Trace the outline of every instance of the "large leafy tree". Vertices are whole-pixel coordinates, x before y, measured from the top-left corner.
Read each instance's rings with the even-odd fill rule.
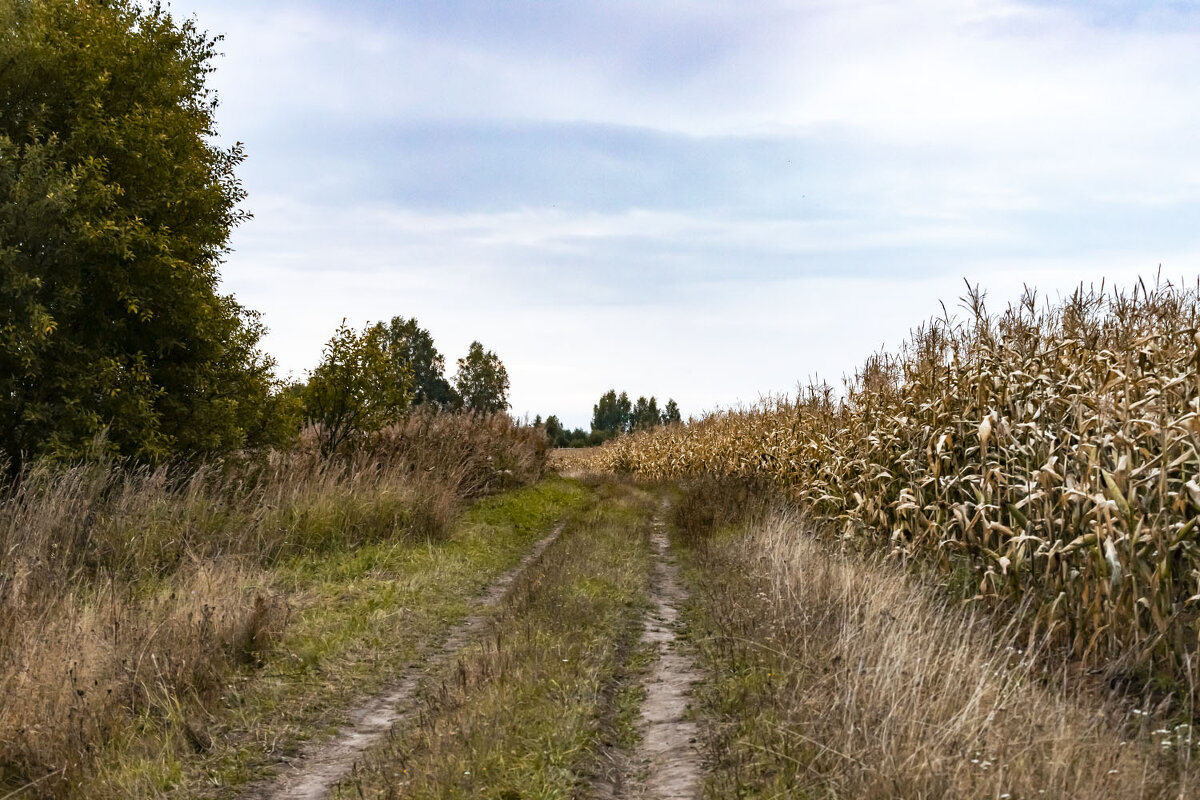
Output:
[[[495,353],[489,350],[485,350],[480,342],[476,341],[471,344],[467,356],[458,360],[455,387],[466,408],[480,413],[503,412],[509,408],[508,396],[509,380],[506,369]]]
[[[430,332],[420,327],[415,317],[408,319],[397,316],[392,319],[388,327],[391,353],[397,367],[410,373],[413,386],[413,405],[424,405],[442,409],[452,409],[461,406],[462,400],[444,376],[444,358],[435,346]]]
[[[230,229],[247,216],[238,208],[244,193],[233,171],[244,157],[239,144],[224,149],[213,142],[215,98],[206,87],[216,43],[189,21],[178,21],[158,5],[125,0],[0,0],[0,447],[12,459],[43,454],[69,456],[79,453],[105,428],[111,449],[140,458],[219,451],[244,445],[273,429],[264,417],[275,405],[271,362],[257,347],[263,330],[257,317],[218,291],[218,265],[226,252]]]

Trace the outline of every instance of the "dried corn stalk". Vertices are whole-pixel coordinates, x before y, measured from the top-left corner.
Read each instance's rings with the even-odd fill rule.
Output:
[[[1180,678],[1197,657],[1197,605],[1200,601],[1200,454],[1196,451],[1200,422],[1200,290],[1140,284],[1131,292],[1109,294],[1082,289],[1058,304],[1040,306],[1032,292],[997,318],[989,315],[977,290],[969,293],[967,321],[937,320],[915,331],[898,354],[871,357],[840,397],[827,386],[812,387],[797,400],[775,399],[748,410],[718,413],[691,424],[645,432],[610,442],[601,453],[608,468],[661,480],[696,474],[771,477],[844,536],[926,558],[950,569],[970,568],[982,599],[1017,602],[1032,631],[1049,635],[1085,661],[1142,678]]]

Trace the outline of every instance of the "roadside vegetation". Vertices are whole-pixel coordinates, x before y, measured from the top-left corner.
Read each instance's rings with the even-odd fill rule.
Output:
[[[409,597],[388,580],[395,561],[455,546],[462,505],[472,497],[532,483],[542,477],[545,437],[505,416],[414,415],[385,431],[351,459],[325,459],[316,445],[184,471],[163,467],[134,470],[97,462],[69,469],[49,468],[28,471],[0,499],[0,698],[0,787],[24,787],[49,795],[85,785],[107,743],[122,742],[125,781],[143,743],[151,742],[146,769],[156,792],[176,778],[180,748],[206,752],[214,746],[208,727],[229,703],[230,676],[259,676],[264,668],[318,669],[359,634],[341,624],[367,625],[358,613],[377,603],[464,603],[471,594],[453,581],[431,594]],[[546,521],[544,512],[532,512],[534,524],[513,527],[488,545],[477,540],[476,569],[486,572],[510,559]],[[353,587],[378,568],[372,579],[394,591],[361,597]],[[343,615],[336,637],[317,637],[311,627]],[[548,504],[562,514],[577,493],[569,491]],[[346,586],[320,588],[341,574]],[[172,742],[164,754],[156,743]],[[413,641],[396,652],[412,652]]]
[[[1180,798],[1193,796],[1200,774],[1192,725],[1153,706],[1114,697],[1075,665],[1051,659],[1045,650],[1030,651],[1017,626],[998,623],[980,608],[962,605],[930,580],[886,559],[832,546],[804,517],[765,496],[760,487],[708,480],[691,484],[676,508],[676,536],[693,594],[684,614],[706,678],[697,689],[692,713],[705,728],[704,745],[710,769],[705,797],[1006,798]]]
[[[505,522],[486,553],[478,540],[464,567],[424,563],[428,576],[445,582],[413,599],[402,588],[425,560],[458,552],[462,510],[481,496],[528,486],[542,478],[546,452],[545,433],[507,417],[509,377],[498,355],[474,341],[450,380],[431,336],[413,317],[336,330],[304,381],[284,383],[260,345],[266,330],[257,314],[218,290],[231,230],[249,218],[236,170],[246,155],[240,145],[218,147],[215,93],[207,86],[219,40],[157,3],[0,0],[0,252],[0,795],[150,796],[184,780],[190,763],[216,760],[237,737],[232,708],[265,685],[298,686],[352,656],[392,663],[371,653],[372,617],[390,602],[408,602],[415,639],[390,642],[398,659],[470,599],[466,590],[528,543],[529,529]],[[300,724],[246,751],[273,752],[300,734]],[[565,514],[577,493],[569,491],[547,505]]]

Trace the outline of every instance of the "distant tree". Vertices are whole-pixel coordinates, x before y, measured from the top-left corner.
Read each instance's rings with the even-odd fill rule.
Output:
[[[641,395],[634,406],[630,416],[630,430],[643,430],[661,426],[662,418],[658,408],[656,398],[652,396],[648,399]]]
[[[619,435],[625,432],[629,429],[632,407],[627,394],[622,391],[619,396],[615,390],[610,390],[601,396],[597,404],[593,407],[592,430],[608,437]]]
[[[281,409],[271,360],[258,348],[263,329],[257,315],[219,293],[217,267],[228,250],[230,230],[248,215],[238,208],[245,194],[233,170],[243,159],[242,146],[218,147],[214,122],[216,98],[205,85],[216,51],[215,42],[188,20],[178,21],[160,4],[121,0],[8,0],[0,3],[0,447],[16,467],[23,456],[76,457],[105,429],[110,450],[143,458],[220,452],[272,438],[280,425],[265,416]]]
[[[357,436],[380,429],[406,409],[412,401],[411,375],[397,369],[389,349],[390,338],[387,328],[380,323],[357,333],[343,321],[325,347],[323,361],[311,374],[303,393],[305,410],[310,420],[318,424],[320,441],[324,452],[332,453]]]
[[[546,420],[544,427],[551,446],[558,447],[562,447],[567,446],[569,440],[566,432],[562,426],[559,418],[555,415],[550,415]]]
[[[407,319],[399,316],[393,317],[388,327],[390,350],[393,360],[402,371],[407,370],[411,375],[413,386],[413,406],[429,405],[441,409],[461,408],[462,400],[444,375],[444,358],[436,348],[429,331],[420,327],[416,318]]]
[[[509,408],[508,396],[509,380],[506,369],[494,352],[485,350],[480,342],[476,341],[471,344],[467,355],[457,362],[458,371],[455,380],[455,388],[466,409],[481,413],[503,412]]]
[[[669,399],[663,412],[662,418],[663,424],[668,425],[682,422],[680,412],[677,404],[673,399]]]

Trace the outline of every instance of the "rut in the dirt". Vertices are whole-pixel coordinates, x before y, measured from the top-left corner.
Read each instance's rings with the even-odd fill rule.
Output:
[[[452,629],[441,647],[433,651],[421,664],[410,667],[402,678],[385,692],[367,699],[348,713],[349,724],[334,737],[307,747],[270,782],[250,787],[242,796],[270,800],[319,800],[327,795],[333,786],[348,775],[359,757],[411,711],[411,702],[422,679],[437,671],[482,631],[488,619],[486,611],[500,603],[520,576],[562,533],[565,524],[560,524],[550,534],[538,541],[518,565],[496,579],[477,601],[481,608]]]
[[[656,608],[643,633],[643,641],[654,646],[659,656],[646,682],[646,693],[641,716],[641,741],[630,765],[641,777],[630,781],[624,792],[625,797],[659,800],[690,800],[699,796],[703,773],[701,756],[696,743],[699,735],[697,723],[685,719],[692,687],[701,677],[692,659],[679,651],[676,639],[678,607],[686,596],[677,579],[675,566],[669,561],[669,545],[661,523],[656,523],[651,539],[656,558],[653,588]]]

